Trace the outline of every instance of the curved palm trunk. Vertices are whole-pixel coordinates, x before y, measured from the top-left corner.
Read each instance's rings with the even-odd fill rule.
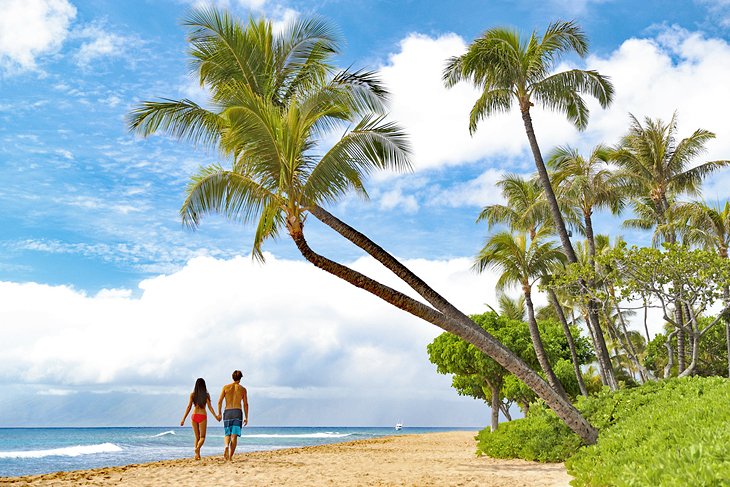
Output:
[[[383,285],[355,271],[315,253],[307,244],[301,228],[289,223],[288,228],[290,234],[301,254],[315,266],[355,286],[365,290],[389,303],[446,331],[456,335],[475,346],[521,380],[551,407],[558,417],[587,444],[594,444],[597,439],[597,432],[575,408],[572,404],[554,390],[533,370],[515,354],[451,305],[463,318],[451,316],[440,312],[393,289]],[[438,294],[423,283],[427,289],[421,289],[424,293],[441,298]],[[409,270],[409,280],[422,281]],[[383,251],[387,255],[380,255],[384,260],[395,259]],[[402,264],[398,263],[401,268],[407,270]]]
[[[570,351],[574,370],[581,394],[586,397],[589,395],[583,379],[576,350],[575,343],[562,307],[559,302],[555,293],[552,288],[548,288],[548,297],[561,323]]]
[[[569,263],[577,263],[578,259],[573,248],[553,189],[541,153],[534,131],[528,106],[521,107],[521,114],[534,159],[537,171],[546,196],[554,224]],[[612,390],[618,390],[618,385],[614,375],[604,337],[600,328],[597,311],[594,305],[589,304],[589,319],[586,324],[593,327],[594,343],[599,364],[599,368],[605,369],[601,375],[604,380],[604,384],[608,385]],[[581,285],[586,287],[586,283],[581,280]]]
[[[567,399],[567,395],[562,385],[555,374],[549,362],[541,337],[534,313],[534,306],[531,297],[531,293],[529,287],[525,286],[523,288],[528,314],[528,325],[533,345],[538,361],[546,376],[549,384],[560,394]]]

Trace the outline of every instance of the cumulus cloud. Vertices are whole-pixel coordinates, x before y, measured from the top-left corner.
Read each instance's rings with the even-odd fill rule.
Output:
[[[496,184],[504,175],[503,171],[489,168],[476,178],[439,191],[431,198],[430,204],[435,205],[440,205],[452,207],[469,206],[483,206],[493,204],[500,204],[504,203],[504,199],[498,190]]]
[[[181,271],[141,281],[135,296],[130,290],[111,289],[90,295],[65,286],[0,282],[0,318],[4,331],[3,360],[0,364],[0,382],[37,388],[44,394],[69,394],[73,391],[127,391],[130,386],[142,392],[186,390],[199,375],[217,384],[224,382],[234,367],[244,369],[248,386],[258,397],[295,399],[303,397],[334,398],[364,397],[380,394],[401,401],[435,399],[451,394],[446,378],[437,376],[427,358],[424,347],[441,331],[303,262],[279,259],[269,255],[265,266],[243,256],[225,261],[208,257],[193,258]],[[493,301],[494,275],[474,275],[469,258],[444,261],[414,260],[406,263],[464,311],[483,312],[485,301]],[[362,258],[349,264],[394,286],[398,282],[372,259]]]
[[[36,63],[38,57],[56,52],[68,36],[70,24],[76,15],[76,8],[68,0],[4,0],[0,20],[0,70],[8,74],[34,70],[38,67]]]

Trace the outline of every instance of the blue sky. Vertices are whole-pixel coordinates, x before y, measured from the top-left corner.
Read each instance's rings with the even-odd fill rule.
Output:
[[[141,140],[127,132],[124,116],[139,101],[162,97],[204,99],[205,95],[188,73],[183,17],[203,1],[0,0],[0,157],[0,321],[10,332],[7,355],[15,358],[14,365],[0,365],[0,379],[28,403],[28,417],[18,424],[32,424],[38,393],[52,406],[80,404],[93,394],[113,394],[129,400],[138,393],[158,411],[149,424],[164,422],[176,398],[204,369],[224,380],[234,366],[224,363],[202,367],[188,355],[214,358],[221,348],[250,356],[254,345],[220,345],[231,333],[264,348],[276,337],[285,341],[277,353],[250,364],[252,386],[274,411],[288,400],[304,406],[323,397],[347,403],[365,390],[383,388],[369,397],[379,411],[401,407],[401,420],[415,402],[436,401],[438,408],[419,411],[414,420],[423,424],[481,424],[487,413],[478,402],[449,396],[448,378],[435,376],[422,348],[439,332],[334,284],[292,308],[280,282],[249,286],[234,271],[260,277],[267,275],[302,283],[319,282],[287,239],[265,245],[276,265],[259,266],[248,259],[253,230],[210,217],[196,233],[180,226],[178,211],[189,175],[200,165],[216,161],[215,156],[161,136]],[[606,112],[594,106],[588,130],[580,134],[558,116],[536,110],[536,129],[544,154],[557,145],[572,144],[584,150],[599,142],[615,143],[627,126],[628,114],[667,118],[678,109],[680,137],[701,126],[717,133],[706,158],[729,158],[730,130],[723,115],[730,110],[726,80],[730,78],[730,5],[726,0],[668,1],[460,1],[456,2],[219,0],[213,3],[241,15],[266,15],[280,23],[298,15],[318,14],[334,21],[348,42],[338,62],[379,71],[393,93],[392,116],[411,133],[415,150],[413,174],[376,176],[369,186],[371,202],[348,198],[332,210],[434,280],[469,312],[481,312],[492,294],[493,276],[472,277],[467,266],[488,231],[473,221],[483,205],[501,200],[493,185],[504,171],[527,173],[533,169],[519,119],[512,114],[483,123],[473,139],[467,133],[467,114],[476,94],[468,85],[445,91],[438,77],[444,58],[459,53],[479,32],[496,25],[511,25],[522,31],[542,30],[552,18],[577,19],[592,41],[588,60],[567,59],[565,65],[596,68],[614,79],[618,98]],[[369,268],[358,252],[312,222],[310,239],[314,248],[330,257]],[[323,315],[345,316],[353,301],[379,311],[348,328],[347,318],[319,329]],[[359,369],[376,354],[383,363],[380,378],[354,372],[352,382],[328,372],[334,367]],[[725,200],[730,193],[730,173],[723,170],[706,183],[705,197]],[[266,416],[267,424],[326,424],[326,419],[289,411],[283,416]],[[625,234],[630,241],[646,242],[648,236],[621,231],[619,220],[599,214],[599,231]],[[191,337],[177,348],[162,346],[177,327],[164,316],[175,316]],[[362,424],[387,424],[390,419],[371,411],[357,420],[344,414],[340,421]],[[152,347],[148,356],[131,354],[136,342],[123,342],[125,328]],[[247,295],[204,292],[222,281],[247,289]],[[70,412],[62,422],[97,424],[108,420],[93,415],[83,420]],[[398,363],[416,363],[386,392]],[[290,320],[317,339],[291,338]],[[403,386],[421,380],[426,392]],[[315,361],[307,352],[313,347],[323,352]],[[214,281],[216,266],[228,266]],[[401,331],[382,328],[385,319]],[[442,421],[445,409],[459,412]],[[115,421],[131,421],[120,411]],[[97,352],[111,347],[110,358]]]

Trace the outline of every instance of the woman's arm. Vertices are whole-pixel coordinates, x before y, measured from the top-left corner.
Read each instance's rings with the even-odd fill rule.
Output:
[[[214,417],[219,421],[221,420],[220,416],[217,414],[213,408],[211,401],[210,395],[208,395],[207,400],[207,404],[209,409],[213,416]]]
[[[191,393],[189,397],[189,401],[183,417],[180,423],[180,426],[183,426],[186,419],[191,409],[193,401],[193,394]]]

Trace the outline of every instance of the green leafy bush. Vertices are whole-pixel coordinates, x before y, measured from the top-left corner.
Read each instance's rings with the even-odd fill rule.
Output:
[[[485,455],[495,458],[519,458],[544,462],[558,462],[563,461],[577,450],[581,443],[579,437],[572,432],[555,414],[539,402],[532,406],[525,419],[520,419],[501,424],[495,432],[491,432],[489,427],[483,430],[478,434],[478,454]]]
[[[718,377],[692,377],[647,383],[641,386],[612,393],[606,388],[594,397],[580,399],[576,406],[599,431],[597,445],[582,447],[579,438],[540,403],[534,404],[525,418],[501,425],[494,434],[487,429],[478,434],[478,453],[498,458],[515,458],[551,462],[565,460],[569,473],[575,477],[571,483],[575,486],[730,486],[730,380]]]
[[[718,377],[705,378],[694,377],[650,383],[635,389],[625,390],[584,401],[581,408],[593,424],[601,429],[597,445],[582,448],[566,462],[569,473],[576,478],[571,483],[576,486],[643,486],[647,485],[676,486],[717,486],[730,485],[730,380]]]

